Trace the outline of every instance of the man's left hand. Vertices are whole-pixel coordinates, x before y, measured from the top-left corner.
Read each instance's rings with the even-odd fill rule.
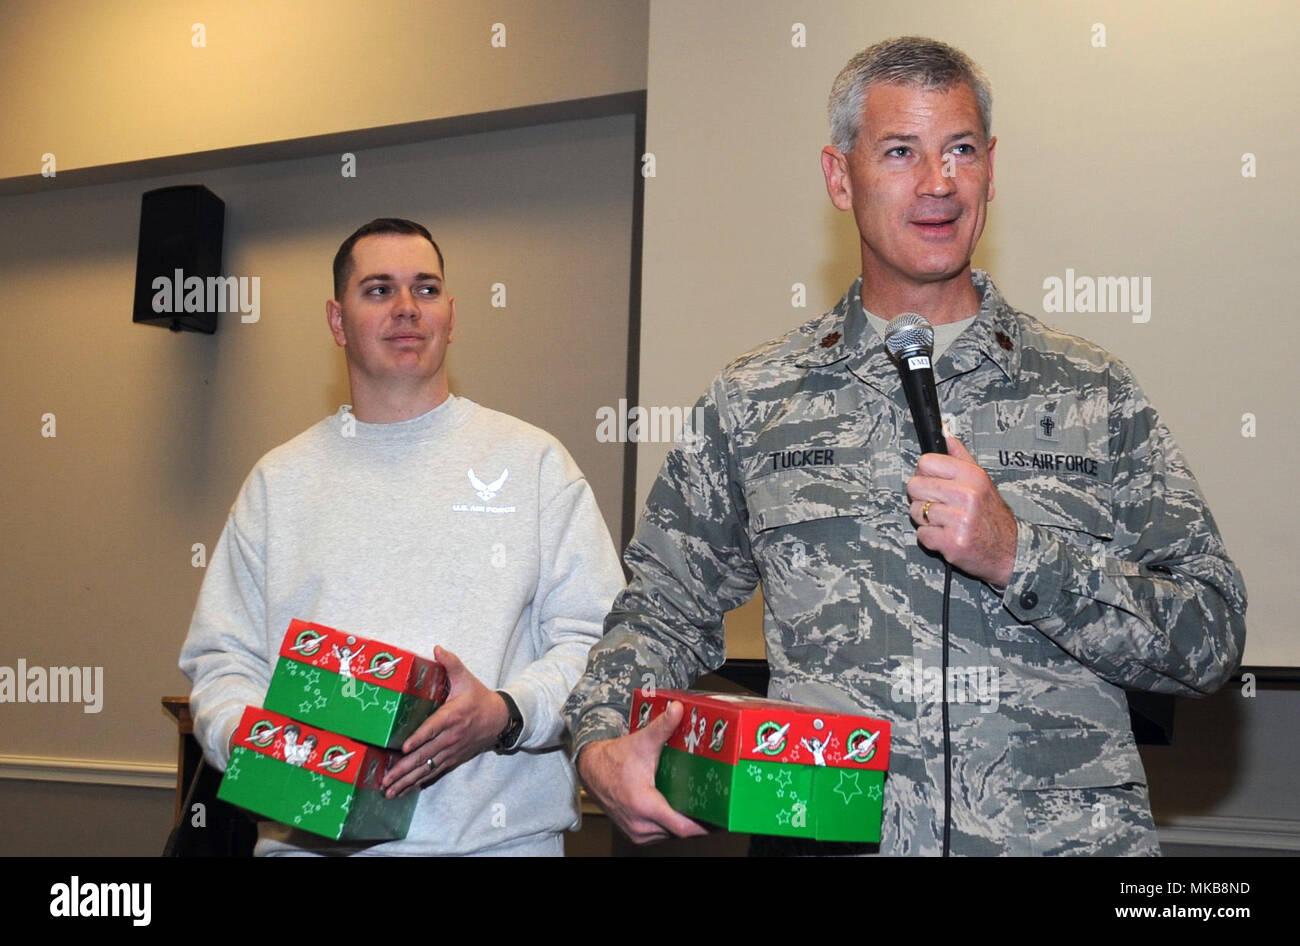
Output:
[[[949,454],[926,453],[920,458],[915,475],[908,481],[909,511],[921,546],[938,553],[951,565],[998,588],[1004,588],[1010,582],[1014,567],[1018,527],[1015,517],[988,476],[957,438],[949,433],[946,438]]]
[[[509,719],[509,712],[502,697],[482,684],[451,651],[436,646],[434,657],[448,672],[449,698],[402,745],[403,756],[384,777],[383,786],[387,797],[393,798],[430,784],[446,772],[494,746]]]

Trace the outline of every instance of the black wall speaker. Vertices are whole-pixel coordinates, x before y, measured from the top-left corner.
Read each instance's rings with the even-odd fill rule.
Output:
[[[231,280],[221,280],[224,202],[202,185],[184,185],[159,189],[143,193],[134,301],[133,322],[163,325],[175,331],[216,332],[219,311],[238,311],[238,295],[231,301]]]

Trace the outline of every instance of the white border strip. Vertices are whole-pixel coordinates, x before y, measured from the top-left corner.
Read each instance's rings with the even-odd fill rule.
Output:
[[[1205,816],[1201,817],[1179,817],[1158,821],[1156,825],[1161,843],[1205,845],[1218,847],[1300,851],[1300,820],[1241,817]]]
[[[125,762],[119,761],[33,756],[0,755],[0,779],[89,784],[146,788],[172,791],[176,790],[177,770],[175,764]]]

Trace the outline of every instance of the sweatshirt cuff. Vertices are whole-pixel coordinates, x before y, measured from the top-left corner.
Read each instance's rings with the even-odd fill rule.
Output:
[[[518,707],[523,724],[518,738],[508,751],[523,749],[540,749],[547,748],[558,743],[562,730],[553,711],[548,713],[545,699],[529,687],[517,682],[511,685],[497,687],[496,690],[508,693]]]
[[[1055,610],[1067,581],[1070,565],[1065,544],[1045,528],[1018,518],[1016,554],[1011,579],[1002,596],[1003,603],[1015,618],[1023,623],[1034,624],[1050,616]]]
[[[228,765],[231,752],[230,741],[238,726],[245,708],[245,704],[240,703],[222,711],[203,727],[201,743],[204,747],[206,760],[215,768],[224,772]]]

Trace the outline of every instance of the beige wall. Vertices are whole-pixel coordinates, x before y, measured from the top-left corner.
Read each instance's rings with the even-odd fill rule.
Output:
[[[143,853],[160,850],[171,820],[166,773],[175,756],[174,726],[157,705],[160,696],[189,690],[175,663],[204,572],[190,565],[194,542],[212,550],[238,486],[256,458],[346,400],[346,378],[323,321],[329,262],[343,235],[374,215],[398,214],[426,221],[443,244],[460,316],[451,365],[453,389],[554,431],[588,473],[615,537],[619,528],[624,447],[595,439],[595,409],[625,395],[635,156],[633,117],[610,114],[609,98],[644,89],[647,3],[575,1],[545,4],[375,1],[361,6],[324,0],[310,3],[223,3],[195,15],[167,3],[17,2],[0,5],[0,193],[0,316],[6,329],[0,364],[9,397],[0,413],[0,531],[6,545],[0,576],[0,666],[103,666],[104,709],[95,715],[69,704],[0,705],[0,808],[19,812],[46,794],[40,819],[5,819],[0,848],[31,853]],[[154,186],[202,181],[226,201],[225,271],[261,278],[261,320],[250,325],[228,315],[214,338],[130,323],[141,192]],[[348,133],[396,124],[430,127],[449,119],[463,136],[420,142],[409,129],[381,136]],[[519,110],[543,108],[551,124],[520,128]],[[39,178],[40,154],[56,153],[59,178]],[[207,49],[190,47],[190,22],[206,22]],[[356,151],[357,178],[340,176],[342,150]],[[506,48],[489,46],[491,23],[506,23]],[[507,308],[489,305],[495,282],[507,285]],[[586,111],[550,105],[577,99],[607,103]],[[57,437],[41,438],[41,415],[56,415]],[[563,114],[608,116],[562,122]],[[286,139],[313,139],[286,150]]]
[[[984,64],[995,82],[999,193],[979,257],[1018,306],[1041,315],[1042,278],[1065,271],[1153,276],[1155,312],[1144,326],[1114,315],[1047,316],[1051,323],[1103,343],[1131,363],[1186,449],[1251,588],[1251,660],[1298,657],[1263,641],[1292,627],[1287,557],[1299,499],[1283,478],[1297,464],[1283,411],[1282,359],[1298,339],[1281,280],[1295,268],[1295,157],[1296,11],[1284,2],[1035,4],[1020,2],[667,2],[633,2],[475,3],[225,3],[195,15],[158,0],[107,3],[13,0],[0,6],[0,183],[19,175],[40,193],[0,200],[0,316],[7,330],[0,357],[8,398],[0,414],[0,530],[7,547],[0,576],[0,662],[106,664],[106,712],[89,717],[73,706],[0,706],[0,771],[14,754],[168,764],[171,724],[155,706],[160,693],[187,689],[173,662],[202,574],[188,564],[192,542],[213,543],[237,484],[262,450],[303,428],[345,395],[344,379],[318,319],[336,227],[373,215],[372,190],[390,161],[406,165],[389,190],[399,211],[434,217],[462,303],[477,296],[475,325],[498,331],[532,317],[512,285],[510,315],[486,307],[483,285],[505,270],[528,286],[534,277],[526,239],[588,230],[587,195],[565,187],[523,195],[512,153],[552,156],[529,172],[614,152],[622,129],[584,122],[568,152],[564,128],[360,154],[358,188],[342,189],[336,149],[312,159],[201,174],[227,201],[227,271],[264,274],[263,322],[199,339],[128,322],[139,191],[160,181],[67,190],[68,170],[177,157],[198,167],[194,152],[250,146],[272,155],[277,141],[649,88],[649,144],[658,166],[646,189],[641,404],[689,405],[727,358],[804,320],[835,300],[858,268],[852,224],[828,207],[817,163],[828,83],[850,54],[874,39],[916,30],[960,44]],[[160,791],[144,802],[130,790],[0,783],[4,850],[146,853],[161,846],[171,802]],[[1225,756],[1248,775],[1195,798],[1172,796],[1175,812],[1293,815],[1279,800],[1297,767],[1276,755],[1300,721],[1293,692],[1222,714],[1237,748]],[[625,299],[597,302],[580,275],[531,311],[625,311]],[[619,448],[595,443],[582,407],[559,433],[590,472]],[[1145,752],[1155,793],[1197,776],[1200,758]],[[472,373],[456,364],[456,384],[501,407],[500,375]],[[523,416],[549,395],[516,352]],[[637,503],[641,503],[665,451],[641,445]],[[742,655],[761,655],[756,601],[738,638]],[[494,339],[460,332],[455,355],[481,357]],[[457,189],[430,186],[429,161],[460,176]],[[64,178],[41,184],[40,154],[53,151]],[[486,216],[473,203],[475,188],[506,203]],[[489,47],[490,22],[507,23],[507,50]],[[39,415],[57,412],[59,437],[41,440]],[[1242,412],[1258,414],[1259,438],[1238,437]],[[808,284],[808,308],[790,308],[790,283]],[[1259,178],[1240,178],[1243,151],[1258,155]],[[208,48],[190,47],[190,23],[204,20]],[[594,385],[609,404],[621,390],[612,374]],[[792,23],[807,25],[808,47],[790,47]],[[1106,23],[1107,48],[1089,45],[1093,22]],[[610,167],[576,165],[574,174],[602,176]],[[513,216],[520,199],[532,209],[527,224]],[[591,252],[613,236],[595,227]],[[627,206],[612,196],[591,214]],[[157,821],[156,845],[140,840]]]
[[[835,0],[811,4],[756,0],[740,5],[654,0],[650,21],[647,142],[658,167],[646,190],[641,403],[690,404],[729,358],[810,318],[836,301],[859,270],[856,230],[827,200],[817,155],[828,137],[824,103],[833,77],[854,52],[876,40],[907,33],[932,35],[962,47],[983,65],[994,83],[998,192],[975,263],[988,268],[1011,303],[1063,330],[1091,338],[1129,363],[1190,459],[1251,593],[1247,663],[1300,665],[1294,627],[1293,557],[1300,493],[1290,484],[1300,456],[1288,417],[1290,361],[1300,339],[1292,291],[1300,226],[1291,210],[1300,200],[1294,90],[1300,82],[1300,9],[1290,2],[1096,2],[1081,4],[938,0],[912,4]],[[1042,281],[1071,268],[1082,274],[1152,277],[1151,321],[1137,325],[1128,314],[1044,314]],[[667,450],[650,445],[638,457],[638,502],[643,500]],[[757,649],[757,607],[732,641],[748,654]],[[808,286],[808,308],[791,308],[791,285]],[[1256,154],[1258,177],[1242,178],[1242,153]],[[1255,414],[1258,437],[1242,438],[1242,415]],[[805,24],[807,47],[791,46],[794,23]],[[1105,25],[1106,47],[1092,46],[1095,22]]]
[[[0,179],[40,174],[42,155],[52,153],[62,171],[507,109],[644,89],[646,0],[569,0],[541,3],[524,0],[397,0],[282,2],[239,0],[182,6],[168,0],[5,0],[0,15]],[[495,23],[504,24],[505,47],[491,46]],[[203,23],[205,47],[193,46],[195,23]]]
[[[551,430],[564,441],[590,479],[613,535],[618,536],[622,489],[623,447],[595,441],[595,409],[624,395],[635,119],[624,115],[358,153],[358,178],[342,179],[332,159],[285,162],[208,172],[198,178],[226,202],[225,273],[260,277],[262,314],[255,324],[226,314],[215,337],[182,333],[130,322],[141,191],[195,178],[168,178],[7,198],[0,242],[0,309],[7,328],[0,366],[11,392],[0,422],[0,480],[7,490],[0,525],[8,546],[0,586],[6,632],[1,664],[104,666],[104,711],[85,715],[77,705],[5,704],[0,754],[166,762],[174,747],[158,697],[189,690],[175,663],[204,572],[191,565],[193,543],[213,549],[236,491],[257,458],[348,400],[343,361],[326,328],[323,301],[331,295],[329,264],[340,241],[359,224],[382,213],[409,216],[429,224],[447,256],[448,288],[458,299],[458,325],[450,356],[452,390]],[[55,414],[57,437],[41,437],[41,416]],[[506,308],[490,305],[493,283],[506,285]]]

